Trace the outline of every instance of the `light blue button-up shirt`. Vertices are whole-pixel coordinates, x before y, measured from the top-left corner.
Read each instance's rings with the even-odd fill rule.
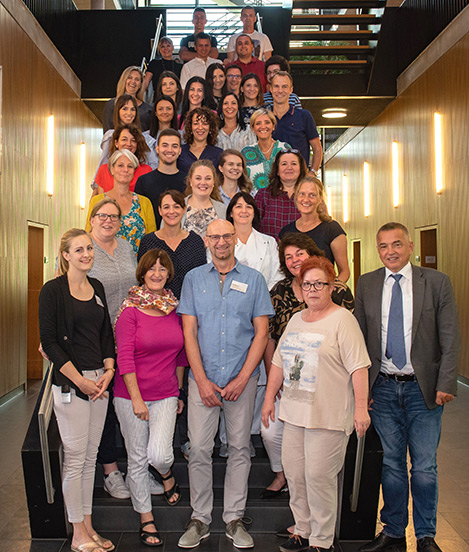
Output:
[[[255,334],[252,322],[254,318],[266,315],[273,316],[274,312],[265,279],[260,272],[236,262],[235,267],[226,275],[222,291],[220,291],[219,274],[212,263],[195,268],[185,276],[177,313],[197,316],[198,332],[198,341],[204,370],[209,380],[223,388],[238,375],[243,366]],[[259,373],[258,366],[252,375]]]

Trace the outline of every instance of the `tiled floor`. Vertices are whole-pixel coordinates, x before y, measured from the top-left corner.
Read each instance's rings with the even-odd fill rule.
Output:
[[[61,540],[31,541],[22,474],[20,451],[29,420],[35,404],[40,385],[37,381],[28,387],[27,393],[12,400],[0,408],[0,472],[2,480],[0,484],[0,534],[1,552],[56,552],[69,550],[68,542]],[[444,552],[469,552],[469,387],[459,383],[457,400],[447,406],[443,419],[443,431],[439,454],[440,491],[437,541]],[[117,552],[137,552],[149,549],[140,544],[136,533],[117,533],[104,535],[111,538],[116,545]],[[213,535],[196,550],[203,552],[233,552],[234,548],[223,535]],[[255,535],[256,549],[260,552],[269,552],[277,550],[279,540],[272,535]],[[176,552],[179,534],[170,533],[162,535],[166,545],[158,550],[166,552]],[[412,527],[408,528],[408,552],[415,552],[416,548]],[[343,552],[355,552],[358,545],[354,543],[343,543]]]

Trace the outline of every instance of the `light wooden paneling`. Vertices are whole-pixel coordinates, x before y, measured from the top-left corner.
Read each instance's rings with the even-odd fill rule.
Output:
[[[466,314],[469,310],[469,265],[467,239],[469,232],[469,152],[467,142],[467,130],[469,126],[469,103],[467,99],[469,84],[469,33],[447,52],[410,86],[371,124],[356,136],[326,164],[325,184],[333,187],[333,211],[336,219],[341,223],[341,175],[347,173],[351,192],[351,220],[345,227],[349,240],[358,239],[362,241],[362,274],[381,266],[375,247],[375,233],[382,224],[394,220],[404,223],[413,235],[416,250],[414,255],[420,255],[418,229],[436,225],[438,240],[438,268],[449,275],[453,284],[459,311],[462,335],[461,375],[469,378],[469,320]],[[434,179],[433,114],[439,110],[443,119],[444,163],[445,189],[441,195],[436,194]],[[391,169],[391,144],[393,140],[399,141],[402,161],[401,206],[392,208]],[[363,212],[363,161],[370,162],[371,180],[371,215],[365,219]]]
[[[83,226],[85,214],[79,207],[79,145],[83,140],[87,145],[87,181],[91,182],[96,165],[102,133],[98,121],[81,101],[76,92],[64,79],[64,73],[71,70],[62,65],[60,75],[50,61],[54,57],[44,55],[44,47],[38,48],[35,43],[39,37],[47,47],[48,40],[33,19],[23,26],[26,17],[32,18],[19,0],[0,0],[0,64],[3,69],[3,171],[0,177],[1,196],[0,207],[0,396],[25,383],[26,379],[28,270],[28,221],[40,223],[50,230],[45,234],[44,254],[51,259],[45,270],[44,281],[52,278],[58,240],[64,231],[73,226]],[[55,115],[55,194],[48,198],[45,186],[46,119],[51,114]],[[21,17],[13,17],[10,12],[17,7]]]

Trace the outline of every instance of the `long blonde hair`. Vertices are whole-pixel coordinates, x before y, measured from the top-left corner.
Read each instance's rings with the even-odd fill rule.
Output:
[[[59,248],[58,261],[58,274],[59,276],[63,275],[67,273],[69,269],[69,262],[63,257],[63,252],[69,252],[72,240],[77,237],[85,235],[89,237],[89,234],[85,230],[76,228],[72,228],[64,233],[61,239]]]
[[[322,182],[316,177],[310,173],[303,177],[298,183],[295,190],[295,203],[296,205],[297,197],[302,185],[304,182],[315,184],[318,190],[319,195],[321,200],[316,210],[318,214],[319,218],[322,222],[329,222],[333,219],[328,213],[327,206],[324,200],[324,186]]]
[[[144,79],[143,74],[140,68],[136,66],[129,66],[123,71],[117,85],[116,98],[126,93],[126,89],[125,85],[128,77],[133,70],[139,73],[141,78],[141,85],[139,89],[136,94],[137,99],[143,102],[144,100],[144,88],[143,81]]]
[[[191,184],[191,180],[196,169],[200,167],[206,167],[210,169],[212,173],[213,177],[214,184],[213,189],[211,193],[210,198],[216,201],[221,202],[222,200],[219,192],[217,175],[216,170],[211,160],[203,159],[199,159],[192,164],[186,177],[185,182],[186,183],[185,196],[191,195],[193,192]]]

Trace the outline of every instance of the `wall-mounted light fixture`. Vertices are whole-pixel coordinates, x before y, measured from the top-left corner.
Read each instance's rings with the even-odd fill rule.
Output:
[[[332,217],[332,188],[331,186],[327,186],[326,189],[326,202],[328,210],[329,215]]]
[[[322,110],[322,117],[325,118],[330,119],[334,119],[345,118],[347,115],[347,110],[343,108],[328,108]]]
[[[368,162],[364,162],[363,167],[363,173],[364,195],[364,216],[366,217],[370,216],[371,212],[370,205],[370,167]]]
[[[86,192],[85,187],[86,189],[86,146],[83,141],[80,145],[80,169],[79,173],[80,191],[80,208],[83,209],[85,208],[86,200],[85,196]]]
[[[441,194],[444,188],[443,171],[443,151],[442,128],[442,118],[440,113],[436,112],[434,114],[434,151],[435,173],[435,186],[437,194]]]
[[[342,192],[343,196],[342,200],[343,204],[343,222],[346,223],[349,221],[349,197],[348,178],[346,174],[344,174],[342,178]]]
[[[396,208],[400,205],[400,178],[399,171],[400,173],[399,156],[399,145],[397,141],[393,141],[392,146],[392,185],[393,203],[393,207]]]
[[[47,141],[46,164],[46,190],[49,196],[52,196],[54,192],[54,116],[50,115],[47,120]]]

